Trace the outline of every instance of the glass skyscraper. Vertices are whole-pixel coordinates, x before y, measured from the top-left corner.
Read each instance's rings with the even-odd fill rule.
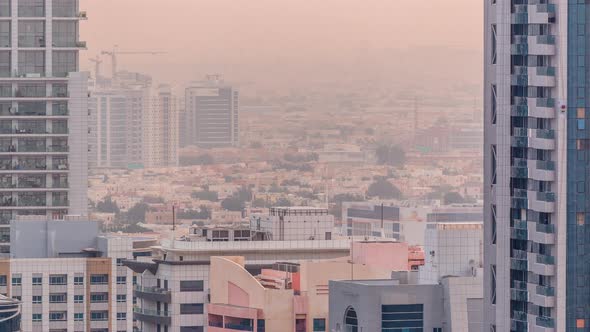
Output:
[[[485,0],[485,145],[485,201],[484,214],[485,226],[484,331],[590,331],[590,148],[590,92],[588,68],[590,64],[590,3],[586,0]]]

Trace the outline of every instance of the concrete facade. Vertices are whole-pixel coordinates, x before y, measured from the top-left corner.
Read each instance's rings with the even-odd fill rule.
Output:
[[[202,82],[195,82],[185,90],[185,105],[186,121],[184,124],[186,127],[185,132],[187,135],[187,145],[195,145],[201,147],[230,147],[239,145],[239,94],[236,89],[223,83],[218,76],[212,75]]]
[[[88,74],[79,72],[78,51],[86,47],[85,42],[78,41],[79,21],[87,16],[79,12],[78,1],[63,0],[27,2],[11,0],[3,2],[0,17],[0,33],[2,37],[0,55],[0,142],[0,180],[3,184],[0,190],[0,234],[0,253],[8,254],[10,242],[7,223],[19,215],[34,215],[59,218],[68,214],[87,215],[87,150]]]

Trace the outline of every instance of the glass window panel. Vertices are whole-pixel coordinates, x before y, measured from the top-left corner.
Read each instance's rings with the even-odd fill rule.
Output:
[[[45,47],[45,25],[43,21],[30,21],[19,21],[18,32],[18,47]]]

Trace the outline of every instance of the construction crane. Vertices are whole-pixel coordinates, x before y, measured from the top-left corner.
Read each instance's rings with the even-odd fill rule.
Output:
[[[91,58],[88,60],[94,63],[95,63],[95,79],[98,80],[100,73],[100,64],[104,61],[102,60],[101,60],[99,55],[95,55],[97,56],[95,58]]]
[[[112,75],[112,79],[115,80],[117,75],[117,56],[120,55],[153,55],[166,54],[166,52],[154,51],[120,51],[117,49],[117,45],[116,44],[112,51],[102,51],[101,54],[103,55],[107,55],[111,56]]]

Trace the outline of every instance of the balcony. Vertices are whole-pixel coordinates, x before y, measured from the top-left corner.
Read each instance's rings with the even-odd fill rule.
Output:
[[[527,116],[541,118],[548,118],[550,119],[555,117],[555,100],[550,98],[515,97],[513,103],[511,107],[511,112],[513,116]]]
[[[551,44],[550,41],[555,42],[555,36],[546,36],[539,35],[535,36],[528,36],[528,55],[556,55],[556,48],[555,43]]]
[[[538,316],[536,319],[536,325],[542,327],[551,328],[555,328],[555,322],[553,318],[549,317]]]
[[[157,310],[145,309],[137,307],[134,307],[133,312],[133,318],[139,321],[144,322],[153,323],[151,324],[170,325],[171,323],[171,311]]]
[[[556,197],[555,193],[551,192],[537,192],[537,200],[547,202],[555,202],[556,198]]]
[[[552,256],[543,255],[541,254],[529,253],[529,270],[539,275],[550,276],[555,275],[555,258]]]
[[[529,19],[528,24],[546,24],[551,23],[555,21],[555,4],[537,4],[535,5],[530,5],[529,10]]]
[[[555,235],[553,232],[554,225],[547,225],[539,224],[535,222],[529,222],[528,233],[528,238],[532,241],[543,244],[555,244]]]
[[[157,287],[144,287],[136,285],[134,289],[134,296],[138,298],[156,302],[167,302],[167,303],[171,302],[171,290]]]

